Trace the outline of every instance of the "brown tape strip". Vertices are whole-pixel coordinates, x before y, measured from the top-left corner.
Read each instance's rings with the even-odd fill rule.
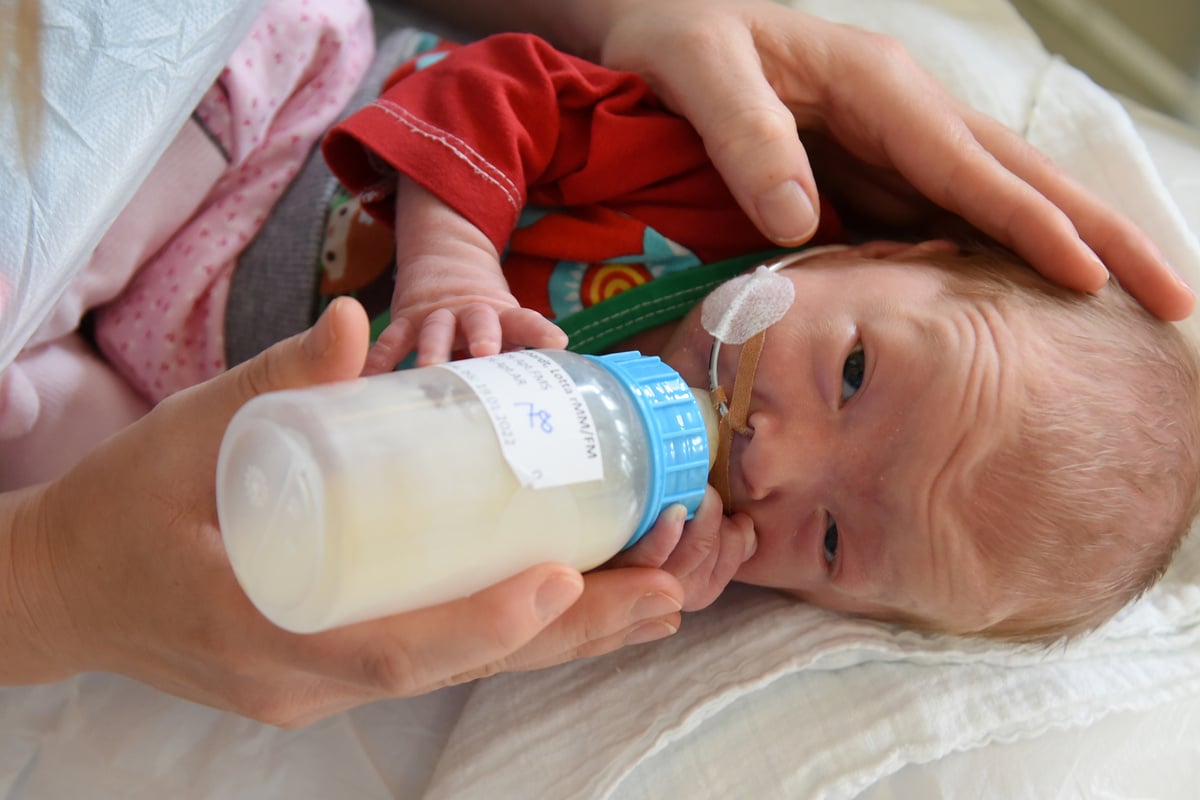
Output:
[[[765,330],[755,335],[744,344],[739,355],[733,386],[733,394],[727,414],[720,417],[718,428],[718,445],[711,482],[722,498],[724,511],[727,515],[734,510],[729,482],[729,465],[733,434],[751,435],[751,430],[747,425],[750,400],[755,378],[765,339]],[[718,386],[712,393],[715,408],[725,401],[726,394],[723,387]]]

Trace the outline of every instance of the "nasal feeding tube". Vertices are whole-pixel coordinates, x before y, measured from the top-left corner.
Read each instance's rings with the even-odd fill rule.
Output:
[[[714,409],[718,416],[718,442],[711,482],[721,496],[725,513],[734,511],[729,480],[729,465],[733,433],[749,436],[754,432],[748,426],[749,401],[767,329],[781,319],[794,302],[795,290],[792,282],[778,275],[779,271],[825,253],[847,249],[847,245],[827,245],[790,254],[725,283],[707,297],[702,305],[701,324],[713,338],[709,361],[709,389]],[[722,343],[743,345],[731,390],[727,393],[718,376],[718,359]]]

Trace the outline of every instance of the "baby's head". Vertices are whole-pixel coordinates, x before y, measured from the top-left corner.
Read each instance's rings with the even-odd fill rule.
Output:
[[[1172,325],[1155,320],[1114,284],[1089,297],[1054,287],[1008,256],[992,252],[968,255],[923,249],[891,252],[867,247],[822,256],[780,273],[793,282],[797,299],[786,315],[768,330],[750,403],[747,435],[734,437],[729,464],[733,507],[753,519],[759,547],[738,573],[738,580],[790,590],[815,604],[934,629],[1028,641],[1048,641],[1090,629],[1108,618],[1160,576],[1198,510],[1200,491],[1200,370],[1194,350]],[[677,334],[674,356],[686,369],[702,348],[704,337]],[[733,383],[740,349],[724,347],[717,370],[723,384]]]
[[[1047,641],[1093,629],[1151,586],[1163,573],[1200,509],[1200,370],[1194,348],[1174,325],[1155,319],[1113,281],[1093,297],[1060,289],[1005,254],[987,252],[933,260],[948,272],[948,292],[966,303],[987,305],[1026,320],[1018,351],[1024,376],[1024,403],[1013,425],[976,476],[966,519],[978,547],[1008,581],[1013,603],[1010,612],[979,632],[1001,638]]]

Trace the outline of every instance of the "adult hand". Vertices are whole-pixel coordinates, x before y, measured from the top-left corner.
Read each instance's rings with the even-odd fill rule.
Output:
[[[738,201],[765,234],[783,245],[804,241],[814,232],[816,188],[806,152],[796,134],[797,128],[825,135],[853,158],[855,169],[838,170],[821,188],[856,197],[869,181],[919,194],[1016,251],[1036,269],[1063,286],[1095,292],[1108,278],[1104,264],[1153,313],[1168,320],[1186,317],[1195,298],[1165,262],[1155,245],[1131,222],[1087,192],[1012,131],[954,98],[936,79],[918,66],[898,43],[886,37],[816,18],[769,0],[657,0],[653,2],[608,1],[576,4],[577,28],[587,30],[593,40],[579,39],[579,49],[594,49],[605,65],[641,73],[669,106],[693,122]]]
[[[0,682],[18,683],[60,679],[87,669],[122,673],[177,695],[272,723],[297,726],[373,699],[417,694],[502,670],[539,667],[667,635],[678,628],[684,589],[668,571],[640,568],[606,570],[583,577],[567,565],[542,564],[464,600],[314,635],[294,635],[273,626],[254,609],[240,589],[225,556],[216,516],[214,484],[218,443],[231,416],[245,401],[262,392],[352,378],[361,369],[367,348],[368,322],[360,305],[344,297],[334,302],[312,330],[283,342],[224,375],[165,400],[148,415],[109,440],[60,480],[30,491],[0,497],[0,544],[7,538],[11,557],[0,575],[0,638],[6,642]]]

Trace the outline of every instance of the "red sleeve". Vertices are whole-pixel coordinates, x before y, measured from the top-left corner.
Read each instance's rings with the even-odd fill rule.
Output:
[[[506,33],[455,49],[436,64],[411,72],[390,86],[378,100],[337,126],[326,140],[323,151],[334,172],[352,192],[370,191],[385,177],[369,153],[428,188],[479,227],[502,250],[527,199],[528,188],[563,171],[565,158],[559,157],[560,139],[574,143],[563,156],[585,157],[587,142],[576,139],[600,98],[626,96],[633,105],[642,91],[635,77],[605,70],[558,52],[536,37]],[[385,199],[382,208],[370,208],[391,222],[390,199]]]
[[[688,122],[664,109],[641,78],[564,54],[535,36],[503,33],[450,51],[442,60],[421,70],[401,69],[380,98],[333,129],[324,144],[324,154],[336,176],[352,191],[362,196],[365,208],[390,225],[394,216],[387,166],[411,177],[479,227],[502,252],[526,203],[555,207],[601,204],[635,217],[709,261],[771,247],[742,213],[709,160],[699,137]]]

